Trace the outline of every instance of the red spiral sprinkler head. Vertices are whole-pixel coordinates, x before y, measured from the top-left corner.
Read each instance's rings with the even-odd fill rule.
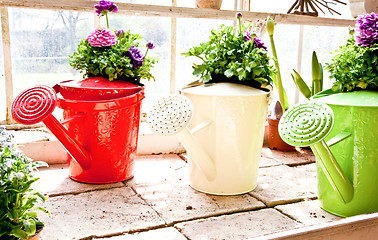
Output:
[[[11,113],[14,120],[21,124],[30,125],[43,122],[46,126],[57,138],[60,142],[72,156],[73,158],[77,160],[84,169],[89,169],[91,165],[91,157],[76,139],[72,138],[66,129],[52,114],[57,104],[57,96],[54,90],[50,87],[41,85],[27,89],[20,93],[12,103]]]

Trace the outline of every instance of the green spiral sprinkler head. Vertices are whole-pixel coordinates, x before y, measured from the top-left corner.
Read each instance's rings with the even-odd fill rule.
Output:
[[[332,128],[334,123],[334,115],[332,110],[328,105],[317,102],[306,102],[298,105],[285,112],[280,120],[278,128],[281,138],[287,143],[294,146],[303,147],[310,146],[328,180],[331,184],[334,190],[338,192],[345,203],[349,202],[352,200],[354,192],[352,184],[342,170],[328,146],[323,139],[328,135]]]

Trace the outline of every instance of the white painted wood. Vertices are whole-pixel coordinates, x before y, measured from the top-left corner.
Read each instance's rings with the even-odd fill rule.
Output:
[[[172,17],[171,20],[171,37],[170,60],[171,60],[170,65],[170,94],[174,94],[175,92],[176,72],[176,56],[177,52],[176,50],[177,26],[177,19],[174,17]],[[177,0],[172,0],[172,6],[177,6]]]
[[[355,240],[364,239],[369,240],[378,239],[378,213],[371,213],[347,218],[337,221],[328,223],[305,227],[287,231],[280,232],[275,234],[266,235],[262,237],[258,238],[253,238],[258,240],[263,239],[290,240],[316,240],[320,239],[325,240]]]
[[[9,25],[8,9],[6,8],[1,8],[1,19],[2,35],[4,66],[5,91],[6,97],[6,110],[7,108],[6,117],[6,122],[9,124],[14,123],[14,120],[12,118],[11,113],[10,111],[13,99],[13,89],[12,70],[11,47]]]
[[[191,8],[183,7],[136,4],[127,3],[117,3],[119,9],[118,14],[136,14],[141,15],[186,18],[199,18],[218,19],[233,20],[238,11]],[[262,19],[266,19],[269,15],[274,19],[276,23],[287,24],[298,24],[324,26],[352,26],[355,24],[355,20],[351,19],[338,19],[301,15],[274,13],[256,12],[242,11],[244,20],[251,21]],[[0,7],[16,7],[42,9],[93,12],[93,6],[98,2],[94,0],[67,0],[63,1],[59,0],[0,0]]]

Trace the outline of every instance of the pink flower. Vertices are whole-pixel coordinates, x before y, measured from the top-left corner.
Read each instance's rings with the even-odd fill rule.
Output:
[[[106,29],[95,29],[87,38],[87,40],[91,46],[96,47],[111,46],[115,44],[116,44],[117,37],[114,32],[111,31]]]

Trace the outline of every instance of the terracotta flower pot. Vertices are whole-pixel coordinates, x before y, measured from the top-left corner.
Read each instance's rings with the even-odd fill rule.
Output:
[[[222,0],[197,0],[195,1],[196,7],[201,8],[210,8],[219,10],[220,9],[222,4]]]
[[[38,231],[37,229],[37,233],[31,238],[28,240],[39,240],[40,239],[41,229]]]
[[[271,118],[269,115],[268,118],[268,147],[273,150],[284,151],[294,151],[295,149],[295,147],[288,144],[282,140],[278,132],[278,128],[279,120],[277,119]]]

